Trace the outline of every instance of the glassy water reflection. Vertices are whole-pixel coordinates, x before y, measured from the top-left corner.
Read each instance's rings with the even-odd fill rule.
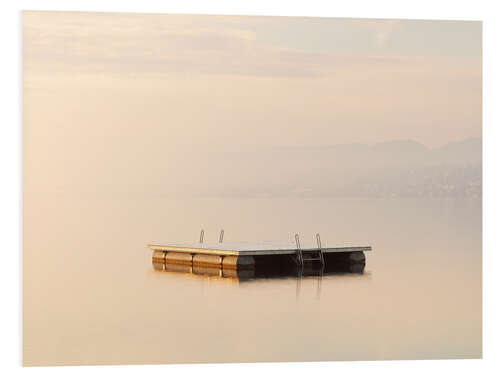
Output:
[[[179,200],[145,197],[74,196],[26,194],[25,199],[23,269],[23,356],[26,365],[290,361],[455,358],[478,358],[482,353],[481,261],[481,200],[381,200],[289,199]],[[207,241],[216,241],[222,225],[228,241],[287,241],[298,231],[304,246],[315,244],[314,233],[321,232],[324,246],[373,245],[373,252],[366,252],[366,265],[362,272],[327,270],[323,273],[283,274],[264,273],[242,274],[199,268],[186,269],[181,266],[162,266],[157,271],[151,264],[151,251],[144,246],[149,243],[196,241],[200,227],[204,227]]]
[[[238,269],[211,267],[206,267],[195,265],[173,264],[161,261],[155,261],[153,258],[152,265],[154,270],[161,272],[176,273],[181,275],[178,277],[208,278],[225,282],[237,283],[244,282],[250,283],[258,280],[287,279],[296,279],[296,296],[299,297],[301,288],[302,279],[317,279],[317,286],[316,295],[319,299],[321,295],[321,285],[324,277],[329,276],[339,276],[347,274],[357,274],[360,276],[364,275],[365,263],[345,264],[329,261],[324,266],[307,264],[302,267],[286,264],[257,266],[250,269]]]

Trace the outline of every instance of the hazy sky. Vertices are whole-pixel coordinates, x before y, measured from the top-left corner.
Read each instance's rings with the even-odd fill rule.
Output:
[[[67,165],[78,163],[79,170],[107,165],[111,168],[140,169],[155,163],[174,163],[172,158],[163,161],[164,155],[198,153],[204,150],[254,150],[261,147],[326,145],[359,142],[367,143],[399,139],[411,139],[433,147],[457,140],[481,135],[482,87],[482,24],[475,21],[426,21],[275,17],[125,14],[100,13],[35,12],[23,12],[23,121],[25,168],[44,168],[57,174]]]
[[[25,94],[42,96],[36,105],[54,107],[62,112],[79,110],[75,126],[91,128],[93,132],[132,134],[147,132],[151,135],[166,136],[175,144],[223,143],[234,142],[238,147],[258,143],[281,144],[367,142],[408,137],[429,145],[440,145],[451,140],[481,135],[481,23],[465,21],[426,21],[275,17],[257,17],[40,12],[24,12],[24,34]],[[53,113],[47,113],[51,120],[58,120]]]

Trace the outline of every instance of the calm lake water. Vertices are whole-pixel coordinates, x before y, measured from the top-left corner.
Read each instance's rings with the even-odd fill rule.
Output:
[[[86,196],[24,193],[23,304],[23,360],[26,365],[124,364],[219,362],[365,360],[402,359],[478,358],[482,355],[482,245],[481,199],[180,199],[133,196]],[[320,232],[323,246],[372,245],[363,274],[336,274],[317,277],[242,280],[159,271],[153,269],[147,243],[196,242],[201,228],[205,228],[205,242],[217,241],[220,228],[224,228],[226,241],[293,241],[293,233],[300,233],[303,247],[315,244],[315,233]]]

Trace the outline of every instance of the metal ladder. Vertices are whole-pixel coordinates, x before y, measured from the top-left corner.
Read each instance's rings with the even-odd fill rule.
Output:
[[[325,269],[325,264],[321,241],[320,234],[318,233],[316,234],[317,246],[317,251],[314,252],[317,253],[317,257],[307,258],[307,261],[320,261],[321,267],[319,270],[318,276],[317,293],[316,293],[318,300],[321,295],[321,287],[324,269]],[[299,265],[297,277],[296,294],[296,298],[298,299],[300,295],[301,281],[303,277],[304,267],[304,261],[303,252],[301,248],[299,236],[298,234],[295,234],[296,248],[297,246],[295,262]],[[312,252],[306,252],[309,254]]]
[[[301,248],[299,235],[295,233],[295,238],[297,250],[296,252],[297,256],[296,261],[302,269],[305,261],[310,262],[319,261],[323,269],[325,264],[320,235],[319,233],[316,234],[317,246],[318,246],[317,251],[311,252],[307,252],[307,254],[315,254],[317,257],[310,257],[304,258],[304,253]]]

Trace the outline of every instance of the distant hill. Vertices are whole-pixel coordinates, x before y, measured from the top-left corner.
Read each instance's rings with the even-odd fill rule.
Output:
[[[212,153],[204,155],[203,160],[190,161],[195,164],[188,167],[196,170],[204,185],[190,188],[193,193],[212,196],[239,196],[244,197],[273,196],[301,196],[308,197],[331,196],[347,196],[351,197],[370,196],[481,196],[482,190],[482,142],[480,138],[473,138],[451,143],[439,148],[430,148],[411,140],[400,140],[371,144],[349,144],[313,147],[290,147],[262,150],[251,152]]]
[[[442,163],[465,164],[481,164],[482,158],[482,138],[470,138],[468,139],[447,144],[443,147],[432,150],[432,152],[436,154],[436,159]]]

